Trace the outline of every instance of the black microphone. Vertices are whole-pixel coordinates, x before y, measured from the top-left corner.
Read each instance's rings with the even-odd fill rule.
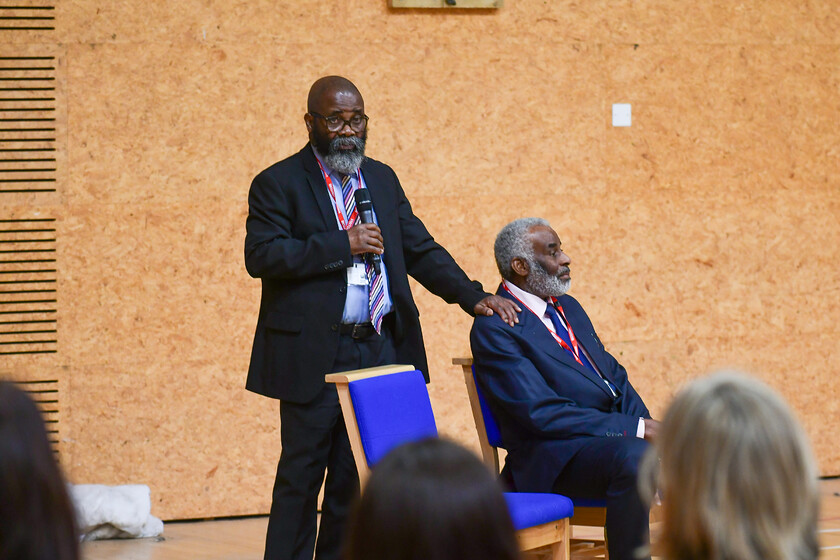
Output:
[[[354,196],[357,209],[362,223],[375,223],[373,216],[372,203],[369,192],[367,188],[360,188],[355,191]],[[381,266],[381,258],[379,254],[375,253],[368,253],[367,256],[371,260],[376,274],[380,274]]]

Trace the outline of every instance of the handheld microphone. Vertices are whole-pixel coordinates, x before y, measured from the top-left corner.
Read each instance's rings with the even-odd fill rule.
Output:
[[[369,192],[367,188],[360,188],[355,191],[354,196],[357,209],[362,223],[374,223],[372,204]],[[373,253],[368,253],[367,256],[372,263],[376,274],[381,274],[381,258],[379,254]]]

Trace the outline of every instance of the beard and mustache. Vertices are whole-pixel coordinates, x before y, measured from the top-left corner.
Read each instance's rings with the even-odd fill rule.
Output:
[[[318,134],[313,134],[312,140],[317,150],[324,158],[324,162],[331,169],[345,175],[352,175],[361,165],[365,158],[364,154],[367,135],[366,131],[361,137],[357,136],[342,137],[337,136],[331,140]]]
[[[535,258],[529,257],[527,259],[531,270],[524,282],[526,291],[542,297],[559,297],[565,294],[570,288],[571,279],[562,279],[559,277],[570,272],[569,267],[562,267],[552,276]]]

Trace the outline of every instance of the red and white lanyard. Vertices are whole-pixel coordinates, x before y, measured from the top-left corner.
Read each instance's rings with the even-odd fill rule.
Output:
[[[341,211],[338,206],[337,198],[331,177],[326,172],[320,161],[316,158],[318,164],[326,183],[335,211],[336,215],[339,219],[340,225],[343,230],[347,230],[355,224],[358,216],[358,211],[355,207],[351,215],[345,218],[344,211]],[[363,188],[363,185],[359,168],[356,170],[359,188]],[[342,197],[342,207],[344,207],[343,196]]]
[[[571,353],[578,364],[584,365],[580,358],[580,350],[571,326],[567,319],[561,306],[555,297],[551,297],[552,302],[555,307],[561,316],[568,333],[572,348],[550,327],[546,326],[551,334],[561,347],[562,347]],[[542,321],[542,318],[537,314],[526,304],[519,298],[505,285],[503,285],[504,289],[521,304]]]
[[[556,298],[552,296],[550,299],[555,308],[559,313],[567,330],[572,346],[576,361],[582,365],[583,365],[580,357],[580,348],[573,330],[570,323],[566,317],[562,306]]]

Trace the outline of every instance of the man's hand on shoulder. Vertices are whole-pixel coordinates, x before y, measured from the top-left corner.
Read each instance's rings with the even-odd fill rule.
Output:
[[[491,295],[486,297],[477,303],[474,308],[474,314],[479,315],[492,316],[495,312],[503,321],[513,327],[518,321],[518,314],[522,310],[512,301],[498,295]]]
[[[349,240],[351,248],[351,254],[356,255],[366,253],[373,253],[382,254],[384,250],[383,240],[380,229],[376,224],[370,223],[363,223],[352,227],[347,230]]]
[[[644,439],[652,442],[656,439],[660,426],[660,422],[656,420],[646,418],[644,421]]]

